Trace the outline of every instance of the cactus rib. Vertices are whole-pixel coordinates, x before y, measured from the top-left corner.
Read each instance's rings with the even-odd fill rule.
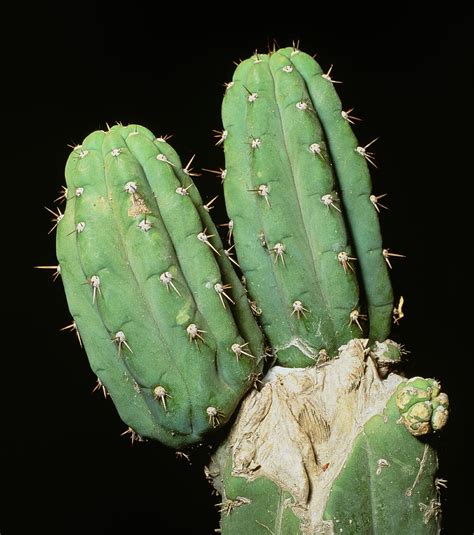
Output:
[[[370,326],[370,337],[372,341],[383,341],[389,336],[391,325],[391,315],[393,308],[393,293],[389,278],[386,260],[383,255],[382,241],[376,208],[370,198],[372,186],[367,162],[363,155],[365,148],[360,146],[342,109],[342,105],[332,82],[325,77],[321,68],[315,60],[303,52],[291,55],[292,49],[284,49],[279,52],[288,58],[304,79],[312,104],[317,113],[328,142],[328,149],[334,165],[342,195],[342,200],[352,233],[356,253],[361,269],[360,271],[367,301]]]

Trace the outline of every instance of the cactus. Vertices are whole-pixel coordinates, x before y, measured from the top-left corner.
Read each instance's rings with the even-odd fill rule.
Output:
[[[225,423],[250,385],[249,377],[262,367],[262,336],[254,320],[243,289],[224,251],[216,230],[191,179],[189,169],[182,169],[178,156],[169,145],[144,128],[132,125],[127,127],[115,126],[106,132],[94,132],[72,151],[66,169],[68,199],[64,216],[57,226],[57,253],[70,310],[100,385],[107,389],[123,420],[139,437],[150,437],[176,448],[199,440],[212,428]]]
[[[393,253],[383,245],[378,220],[382,196],[373,194],[368,164],[375,164],[370,144],[360,146],[350,126],[357,119],[342,109],[330,71],[324,72],[311,57],[293,47],[254,56],[240,63],[225,93],[222,110],[224,127],[216,143],[225,147],[225,169],[220,170],[228,214],[227,233],[228,249],[224,249],[215,226],[192,181],[190,163],[185,168],[166,140],[135,124],[92,133],[72,152],[66,167],[66,212],[54,211],[58,259],[54,277],[62,277],[75,329],[101,386],[109,394],[133,438],[150,437],[176,449],[216,437],[212,430],[223,427],[228,434],[213,452],[206,474],[220,494],[221,534],[248,534],[303,535],[345,533],[351,535],[370,533],[431,535],[439,532],[441,479],[437,479],[437,452],[421,436],[442,430],[448,418],[449,401],[437,380],[418,377],[407,380],[393,371],[403,366],[401,345],[389,339],[392,322],[402,319],[402,297],[396,309],[389,277]],[[241,284],[234,265],[243,273]]]

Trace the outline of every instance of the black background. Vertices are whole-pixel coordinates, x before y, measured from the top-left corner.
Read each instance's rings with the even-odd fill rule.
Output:
[[[264,53],[275,38],[280,47],[300,40],[302,50],[312,53],[325,69],[334,63],[333,78],[345,81],[337,87],[345,106],[364,119],[355,129],[362,144],[380,136],[374,147],[379,168],[373,174],[375,194],[386,193],[390,209],[381,215],[385,246],[407,255],[407,260],[394,260],[393,281],[396,295],[404,295],[406,317],[392,335],[412,352],[408,373],[437,377],[452,400],[452,418],[445,432],[434,439],[440,454],[440,477],[448,479],[448,489],[443,494],[445,534],[473,533],[473,522],[466,495],[466,473],[472,463],[463,448],[465,429],[473,424],[465,406],[471,391],[466,370],[473,353],[469,346],[474,320],[468,294],[472,283],[472,241],[466,237],[471,214],[472,150],[472,13],[466,7],[392,3],[374,7],[296,3],[278,8],[270,4],[232,3],[193,6],[138,2],[129,5],[107,2],[20,5],[4,17],[2,55],[3,117],[2,172],[4,257],[3,288],[8,312],[3,320],[1,432],[2,461],[0,535],[35,533],[73,534],[166,533],[211,534],[217,525],[216,501],[202,474],[206,451],[191,454],[192,464],[176,460],[173,452],[151,442],[133,445],[119,434],[125,430],[110,401],[91,391],[96,380],[72,334],[57,331],[70,321],[60,281],[53,284],[47,273],[34,270],[33,265],[55,263],[54,240],[45,206],[51,207],[63,181],[63,167],[70,150],[66,144],[77,144],[91,131],[119,121],[144,124],[158,135],[175,134],[171,142],[185,162],[196,152],[196,167],[217,168],[224,165],[222,153],[214,144],[211,130],[221,128],[219,112],[224,82],[231,80],[235,61],[248,57],[256,49]],[[196,181],[206,200],[220,191],[219,181],[207,173]],[[218,223],[225,220],[222,203],[213,213]]]

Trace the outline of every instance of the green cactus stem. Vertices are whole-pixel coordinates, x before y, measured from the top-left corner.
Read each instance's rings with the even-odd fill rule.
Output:
[[[240,63],[225,93],[222,109],[224,132],[222,139],[225,151],[226,167],[224,187],[227,210],[232,221],[238,261],[246,278],[250,294],[262,311],[261,322],[282,366],[302,366],[312,364],[321,354],[334,356],[341,345],[367,331],[371,341],[383,342],[389,336],[393,307],[393,296],[388,274],[388,250],[383,249],[377,214],[378,205],[372,193],[368,163],[373,162],[370,151],[359,145],[350,125],[351,117],[343,111],[331,79],[311,57],[295,49],[287,48],[271,54],[258,54]]]
[[[201,440],[208,431],[225,423],[251,384],[249,378],[262,368],[263,340],[250,309],[245,292],[226,255],[216,229],[191,179],[189,169],[183,169],[176,153],[166,142],[141,126],[131,125],[92,133],[71,154],[66,167],[68,199],[64,216],[57,224],[57,256],[70,310],[93,369],[103,387],[107,389],[122,419],[138,436],[154,438],[174,448]]]

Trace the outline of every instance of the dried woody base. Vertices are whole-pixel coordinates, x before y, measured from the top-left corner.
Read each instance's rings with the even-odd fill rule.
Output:
[[[221,532],[227,535],[246,533],[253,534],[352,534],[381,533],[388,535],[403,533],[418,534],[439,533],[439,507],[438,488],[444,482],[435,479],[437,464],[436,454],[430,446],[410,434],[397,406],[408,393],[416,390],[399,375],[391,374],[385,379],[380,379],[374,362],[366,349],[366,340],[353,340],[342,348],[338,358],[317,367],[291,369],[276,367],[270,370],[260,391],[254,390],[247,395],[228,438],[218,449],[208,469],[214,485],[221,495]],[[429,387],[422,405],[436,405],[430,398],[433,392]]]

